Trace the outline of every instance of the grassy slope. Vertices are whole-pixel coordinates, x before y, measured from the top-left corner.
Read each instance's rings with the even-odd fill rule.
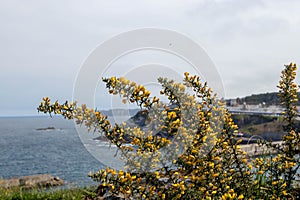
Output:
[[[239,127],[239,131],[250,135],[258,135],[262,136],[263,135],[267,137],[271,137],[274,136],[275,138],[282,137],[285,133],[283,127],[285,124],[282,117],[265,116],[259,115],[247,115],[243,114],[241,115],[234,115],[232,116],[234,121],[238,126]],[[296,130],[300,130],[300,121],[295,121]]]
[[[56,200],[58,199],[63,200],[68,200],[70,199],[75,200],[79,200],[83,199],[85,195],[89,193],[94,189],[92,188],[82,188],[64,189],[60,189],[56,190],[52,189],[45,190],[41,189],[26,190],[22,190],[22,188],[18,188],[6,189],[0,188],[0,199],[3,200],[43,200],[41,199]]]
[[[284,133],[283,128],[284,123],[281,121],[271,121],[273,122],[269,122],[258,124],[251,124],[243,126],[240,129],[241,132],[247,133],[253,135],[261,135],[264,133],[278,133],[282,134]]]

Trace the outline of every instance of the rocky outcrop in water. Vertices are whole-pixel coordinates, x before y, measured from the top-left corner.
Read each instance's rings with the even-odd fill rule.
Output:
[[[46,187],[59,186],[64,185],[64,180],[63,180],[58,177],[53,177],[52,175],[46,174],[37,174],[39,175],[34,175],[18,177],[16,178],[6,179],[0,180],[0,187],[6,188],[19,187],[27,188]]]
[[[39,131],[42,131],[55,130],[55,127],[47,127],[45,128],[38,128],[35,130]]]

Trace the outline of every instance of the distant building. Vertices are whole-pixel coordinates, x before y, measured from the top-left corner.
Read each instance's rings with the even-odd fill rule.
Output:
[[[238,105],[236,99],[227,99],[226,102],[226,106],[231,107],[236,107]]]

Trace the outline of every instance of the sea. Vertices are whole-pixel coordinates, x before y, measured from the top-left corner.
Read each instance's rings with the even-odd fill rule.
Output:
[[[71,120],[67,120],[60,117],[38,117],[0,117],[0,177],[5,179],[10,178],[38,174],[49,174],[57,176],[66,181],[67,185],[72,186],[87,186],[97,184],[87,176],[89,172],[95,172],[106,167],[110,163],[118,166],[118,159],[114,158],[112,152],[114,149],[106,142],[92,140],[97,135],[82,140],[76,129],[75,123]],[[98,156],[90,152],[96,149],[101,150]],[[93,149],[89,148],[93,144]],[[92,133],[86,133],[87,135]]]
[[[49,174],[57,176],[66,181],[66,187],[88,186],[97,184],[87,175],[91,172],[96,172],[101,169],[103,169],[107,166],[118,169],[122,169],[123,165],[122,160],[117,156],[115,156],[117,148],[104,141],[94,139],[99,137],[99,133],[83,131],[84,127],[75,126],[74,121],[65,119],[61,117],[55,117],[36,116],[32,117],[0,117],[0,177],[5,179],[23,176],[39,174]],[[117,116],[109,118],[112,123],[125,121],[129,118],[122,116]]]

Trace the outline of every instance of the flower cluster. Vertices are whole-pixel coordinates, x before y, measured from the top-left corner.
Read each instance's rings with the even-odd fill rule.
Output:
[[[266,156],[250,159],[241,147],[241,141],[236,138],[237,127],[232,120],[231,115],[207,84],[202,82],[198,76],[191,76],[185,72],[182,84],[166,78],[159,78],[158,81],[162,87],[160,94],[166,96],[169,102],[164,104],[158,97],[152,97],[150,92],[143,86],[122,77],[103,78],[110,93],[114,95],[120,95],[124,103],[132,103],[137,105],[141,108],[141,112],[146,119],[146,127],[133,127],[125,123],[112,125],[105,116],[98,111],[84,106],[78,106],[74,103],[51,103],[49,98],[44,98],[38,110],[45,113],[60,114],[69,119],[76,119],[77,124],[84,124],[88,129],[104,134],[111,143],[117,146],[125,163],[125,168],[121,170],[112,169],[108,167],[88,175],[100,184],[98,188],[104,195],[117,195],[122,194],[125,198],[138,199],[225,199],[290,198],[295,197],[296,185],[294,179],[299,166],[299,134],[295,132],[293,122],[298,114],[294,104],[297,100],[296,95],[298,87],[293,81],[296,74],[296,65],[292,63],[283,70],[279,87],[281,100],[286,109],[285,116],[287,123],[287,134],[284,138],[281,146],[265,142],[260,144],[266,148]],[[271,149],[277,151],[278,155],[267,156]]]
[[[296,77],[297,66],[293,62],[285,66],[284,70],[281,73],[281,79],[278,86],[279,90],[279,97],[281,103],[285,109],[283,113],[286,124],[284,127],[286,134],[282,139],[282,145],[274,145],[268,142],[261,142],[261,145],[267,147],[266,155],[270,156],[263,159],[264,158],[257,158],[254,163],[255,163],[257,176],[256,177],[256,191],[260,193],[260,197],[265,198],[277,197],[278,198],[290,198],[295,197],[300,193],[298,184],[296,180],[299,175],[298,170],[300,166],[300,153],[299,149],[300,145],[300,138],[299,133],[296,132],[294,123],[298,115],[298,111],[295,105],[298,100],[297,97],[298,86],[294,81]],[[277,152],[277,155],[271,155],[270,150]],[[263,192],[260,192],[261,188],[264,188]]]

